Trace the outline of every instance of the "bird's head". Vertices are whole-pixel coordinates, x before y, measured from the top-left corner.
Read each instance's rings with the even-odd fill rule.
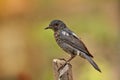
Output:
[[[51,22],[48,27],[44,28],[47,29],[52,29],[54,31],[62,30],[62,29],[66,28],[66,25],[60,20],[55,20],[51,21]]]

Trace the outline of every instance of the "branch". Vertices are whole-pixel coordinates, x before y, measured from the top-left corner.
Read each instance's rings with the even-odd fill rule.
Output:
[[[72,65],[69,63],[67,63],[64,67],[60,68],[60,67],[64,65],[66,61],[63,59],[53,59],[53,64],[54,74],[55,80],[73,80],[72,73]]]

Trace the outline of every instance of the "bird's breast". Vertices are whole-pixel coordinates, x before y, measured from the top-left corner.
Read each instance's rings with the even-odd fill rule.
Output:
[[[60,34],[57,32],[55,32],[54,35],[56,41],[59,45],[60,39]]]

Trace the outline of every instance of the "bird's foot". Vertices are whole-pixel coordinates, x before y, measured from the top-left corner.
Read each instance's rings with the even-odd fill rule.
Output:
[[[64,69],[64,67],[70,62],[65,62],[58,70],[59,73],[60,71],[60,70]]]

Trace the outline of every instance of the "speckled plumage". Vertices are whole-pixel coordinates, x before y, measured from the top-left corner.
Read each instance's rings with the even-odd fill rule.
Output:
[[[92,59],[93,57],[88,50],[83,42],[78,38],[76,34],[69,29],[68,28],[62,21],[58,20],[54,20],[48,25],[50,26],[45,29],[52,29],[54,32],[54,36],[57,43],[63,50],[71,55],[71,58],[68,60],[66,61],[68,62],[72,60],[76,55],[78,55],[85,59],[86,59],[91,63],[94,68],[100,72],[101,72],[100,68],[98,66]]]

